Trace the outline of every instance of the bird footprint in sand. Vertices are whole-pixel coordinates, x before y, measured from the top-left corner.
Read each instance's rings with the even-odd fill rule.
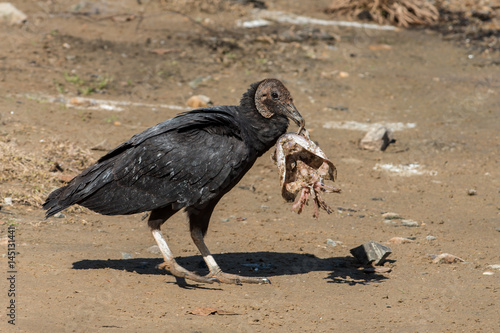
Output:
[[[303,130],[301,134],[288,133],[281,136],[276,145],[272,158],[279,170],[283,198],[290,202],[295,200],[291,209],[300,214],[307,203],[310,196],[313,198],[314,208],[314,217],[319,218],[319,208],[324,209],[329,215],[332,211],[331,209],[321,196],[321,192],[332,192],[339,193],[341,190],[335,187],[324,184],[324,180],[329,180],[334,181],[336,177],[336,169],[332,162],[328,159],[324,153],[315,143],[310,140],[307,130]]]

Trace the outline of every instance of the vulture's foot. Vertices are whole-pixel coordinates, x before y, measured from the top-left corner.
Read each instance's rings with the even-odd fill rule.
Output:
[[[173,255],[168,246],[160,230],[158,229],[153,229],[152,234],[155,239],[164,258],[165,262],[159,265],[158,264],[158,268],[167,270],[174,276],[183,278],[191,280],[196,282],[203,283],[212,283],[218,280],[210,276],[201,276],[197,274],[186,269],[177,263],[173,257]]]
[[[218,279],[214,277],[208,275],[204,276],[201,276],[193,272],[189,271],[181,266],[174,260],[170,262],[164,262],[158,265],[157,268],[166,270],[172,274],[172,275],[190,280],[201,283],[208,283],[210,284],[218,281]]]
[[[226,273],[220,271],[217,273],[213,274],[209,274],[219,282],[221,283],[241,285],[244,283],[257,284],[269,284],[271,283],[269,279],[260,277],[249,277]]]
[[[270,284],[270,282],[267,278],[255,277],[248,277],[231,274],[223,272],[216,262],[205,244],[204,239],[203,232],[198,228],[192,228],[191,234],[193,241],[200,251],[208,267],[210,272],[207,276],[209,276],[213,278],[217,281],[221,283],[232,284],[240,285],[244,283],[257,284]]]

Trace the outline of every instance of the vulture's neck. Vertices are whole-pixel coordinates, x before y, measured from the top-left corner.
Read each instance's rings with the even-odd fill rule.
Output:
[[[242,125],[248,133],[248,139],[252,147],[255,148],[259,156],[261,155],[274,146],[277,140],[281,135],[285,134],[289,124],[289,121],[287,117],[282,115],[273,115],[272,117],[268,118],[263,117],[258,111],[255,105],[255,96],[258,85],[262,82],[258,82],[251,85],[247,92],[242,97],[240,104],[240,113],[243,121]]]

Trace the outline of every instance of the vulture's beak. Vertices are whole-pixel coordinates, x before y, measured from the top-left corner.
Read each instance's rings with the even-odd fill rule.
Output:
[[[299,132],[298,130],[297,134],[301,135],[300,134],[303,130],[305,126],[305,121],[296,108],[293,103],[290,103],[285,106],[287,116],[292,120],[299,126]]]

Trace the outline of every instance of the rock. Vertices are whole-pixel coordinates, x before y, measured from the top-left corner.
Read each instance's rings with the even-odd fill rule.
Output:
[[[245,28],[256,28],[266,26],[271,24],[271,22],[263,19],[257,19],[249,21],[245,21],[241,22],[240,20],[237,24],[238,24],[238,26]]]
[[[488,265],[487,268],[492,269],[500,270],[500,264],[491,264],[493,265]]]
[[[401,221],[401,225],[403,226],[412,227],[419,227],[419,223],[416,221],[404,219],[404,220]]]
[[[159,254],[161,254],[161,252],[158,246],[159,245],[153,245],[146,249],[147,252],[158,255]]]
[[[23,12],[19,10],[10,3],[8,2],[2,2],[4,3],[0,3],[0,21],[3,21],[8,23],[12,25],[17,25],[24,24],[27,20],[27,15],[23,13]]]
[[[428,235],[427,237],[426,235],[426,240],[431,241],[438,239],[434,236]]]
[[[338,75],[340,79],[341,78],[346,78],[350,76],[350,74],[349,73],[344,71],[340,71]]]
[[[212,104],[212,103],[211,99],[207,96],[203,95],[194,95],[189,98],[186,103],[189,107],[195,108],[202,108],[207,107],[207,106]]]
[[[443,253],[439,255],[429,255],[433,258],[432,262],[438,264],[449,264],[461,262],[465,262],[466,261],[454,255],[447,253]]]
[[[4,204],[7,205],[13,205],[13,202],[11,197],[5,197],[4,200]]]
[[[402,219],[404,218],[399,215],[399,214],[392,212],[389,212],[382,214],[383,217],[388,220],[397,219]]]
[[[339,245],[340,245],[344,244],[340,241],[335,241],[331,239],[327,239],[326,242],[327,245],[331,245],[331,246],[335,247]]]
[[[66,215],[61,212],[59,212],[54,215],[52,216],[55,218],[66,218]]]
[[[468,188],[467,193],[469,196],[473,196],[477,195],[477,191],[474,189],[469,189]]]
[[[360,148],[373,151],[384,151],[387,147],[393,140],[393,134],[391,130],[384,126],[380,125],[381,126],[375,126],[371,128],[361,140],[359,144]]]
[[[489,276],[494,275],[494,272],[489,271],[485,271],[484,273],[483,271],[483,275],[488,275]]]
[[[414,242],[414,241],[408,238],[402,237],[394,237],[390,239],[385,243],[392,244],[401,244],[410,243]]]
[[[133,255],[129,253],[123,252],[121,252],[123,260],[124,259],[132,259],[133,257]]]
[[[350,250],[350,253],[363,264],[369,264],[373,262],[376,265],[382,265],[387,257],[392,253],[392,250],[388,247],[373,241],[370,241],[366,243]]]

